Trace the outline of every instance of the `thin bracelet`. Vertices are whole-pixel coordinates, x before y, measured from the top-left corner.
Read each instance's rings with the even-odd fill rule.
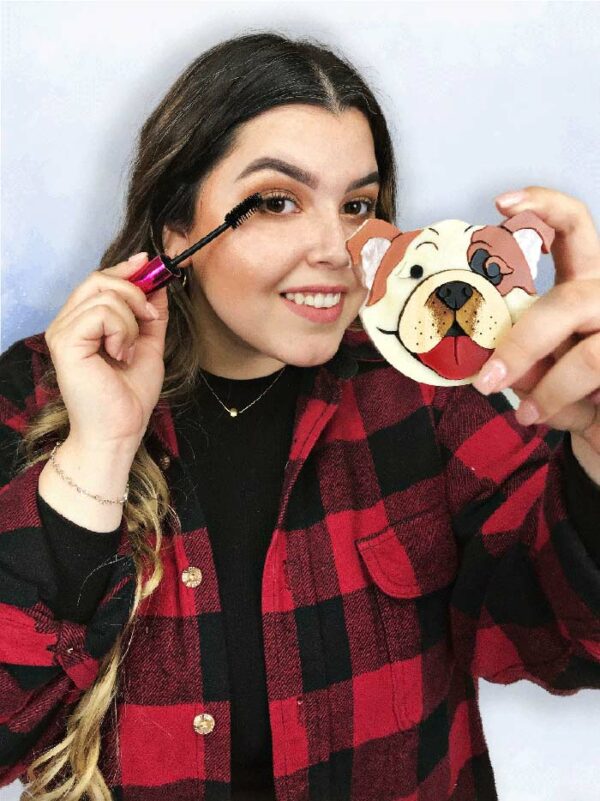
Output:
[[[61,442],[56,443],[49,457],[52,464],[59,476],[77,491],[103,504],[123,504],[127,501],[129,490],[129,482],[127,482],[124,495],[120,498],[115,500],[104,498],[96,494],[91,493],[76,484],[71,478],[66,475],[55,459],[55,454],[58,448],[63,443]]]

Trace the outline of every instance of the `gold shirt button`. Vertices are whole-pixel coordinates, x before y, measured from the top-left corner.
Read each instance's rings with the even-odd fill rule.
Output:
[[[170,467],[171,460],[168,454],[165,453],[160,456],[159,460],[159,464],[162,470],[166,470]]]
[[[199,567],[190,566],[182,571],[182,580],[186,587],[190,588],[194,588],[200,585],[202,581],[202,572]]]
[[[202,713],[194,717],[193,726],[196,733],[204,735],[210,733],[214,729],[215,723],[213,716],[207,713]]]

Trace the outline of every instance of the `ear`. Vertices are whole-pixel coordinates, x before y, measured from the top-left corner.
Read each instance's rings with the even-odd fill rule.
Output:
[[[523,253],[528,264],[532,276],[535,280],[537,274],[537,268],[541,251],[548,254],[556,232],[542,220],[533,211],[524,211],[503,222],[501,226],[510,231]]]
[[[390,248],[393,239],[401,234],[400,230],[387,221],[379,219],[371,219],[364,222],[345,243],[351,257],[354,268],[362,267],[363,276],[366,287],[371,291],[376,273],[386,252]]]
[[[183,232],[174,228],[164,225],[162,232],[162,241],[164,249],[164,253],[169,257],[173,258],[188,248],[190,245],[187,235]],[[191,256],[179,265],[183,268],[191,265]]]

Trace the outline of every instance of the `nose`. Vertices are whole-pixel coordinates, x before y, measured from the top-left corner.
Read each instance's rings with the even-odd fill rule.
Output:
[[[319,215],[318,219],[312,220],[310,229],[311,233],[309,245],[307,249],[307,261],[312,266],[336,269],[350,268],[352,264],[351,258],[345,244],[352,232],[348,232],[347,227],[337,213],[329,215]]]
[[[472,295],[473,290],[471,286],[465,282],[461,281],[450,281],[438,287],[435,293],[438,298],[449,308],[456,311],[462,307]]]

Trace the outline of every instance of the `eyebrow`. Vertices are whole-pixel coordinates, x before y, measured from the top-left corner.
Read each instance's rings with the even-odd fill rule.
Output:
[[[251,162],[238,176],[235,180],[237,181],[255,172],[262,170],[274,170],[282,173],[314,189],[318,187],[318,179],[310,173],[296,166],[278,158],[268,157],[261,157]],[[346,189],[346,192],[374,183],[380,184],[380,176],[377,170],[361,178],[350,183]]]

